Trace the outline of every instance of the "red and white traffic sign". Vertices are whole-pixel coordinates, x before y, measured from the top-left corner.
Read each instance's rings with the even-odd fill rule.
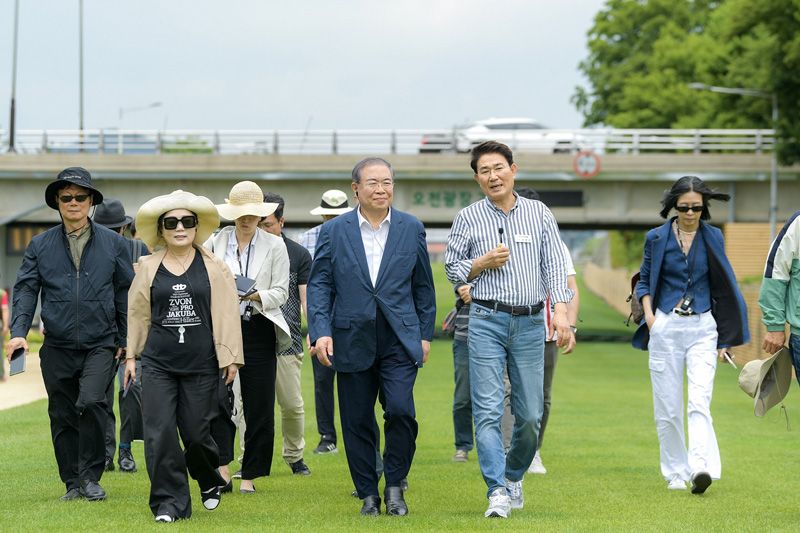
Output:
[[[573,165],[576,173],[583,178],[588,179],[594,177],[600,170],[600,161],[598,156],[594,153],[590,151],[581,151],[575,156]]]

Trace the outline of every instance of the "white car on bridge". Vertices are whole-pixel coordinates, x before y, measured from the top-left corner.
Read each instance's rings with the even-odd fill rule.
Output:
[[[457,129],[455,133],[455,147],[458,152],[468,152],[475,146],[487,140],[493,140],[507,144],[514,152],[539,153],[547,154],[556,153],[574,153],[592,148],[591,143],[585,138],[569,130],[562,130],[550,129],[533,119],[521,118],[493,118],[486,120],[478,121]]]

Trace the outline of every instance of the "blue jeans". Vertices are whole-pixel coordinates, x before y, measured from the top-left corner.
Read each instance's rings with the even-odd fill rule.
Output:
[[[790,334],[788,346],[791,356],[795,370],[796,378],[800,384],[800,336],[794,334]]]
[[[471,395],[479,464],[488,489],[487,496],[498,487],[506,487],[504,477],[515,482],[522,479],[536,452],[543,405],[544,339],[543,315],[514,316],[472,303],[470,311],[469,328],[469,342]],[[510,449],[505,457],[501,428],[505,390],[502,373],[507,366],[512,389],[511,406],[515,419]]]
[[[453,405],[453,419],[455,434],[455,446],[457,450],[469,451],[473,449],[473,434],[472,405],[470,395],[469,352],[467,343],[462,341],[454,340],[453,345],[453,355],[455,387]]]

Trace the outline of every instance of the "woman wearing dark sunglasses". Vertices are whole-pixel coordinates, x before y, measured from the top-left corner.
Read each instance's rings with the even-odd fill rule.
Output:
[[[128,322],[128,346],[125,385],[136,376],[135,358],[142,361],[142,398],[146,464],[151,483],[150,508],[157,522],[169,522],[190,517],[192,512],[189,486],[186,471],[198,482],[204,507],[213,511],[220,502],[220,486],[225,482],[216,470],[219,460],[219,450],[211,435],[211,424],[217,415],[217,391],[221,368],[223,378],[230,384],[244,360],[234,279],[227,266],[201,245],[219,225],[219,215],[210,200],[181,190],[152,199],[141,207],[136,220],[137,228],[143,242],[151,249],[163,244],[162,249],[142,259],[129,293]]]
[[[710,219],[709,199],[728,201],[729,195],[712,191],[696,176],[683,176],[664,195],[660,215],[666,219],[674,208],[676,214],[663,225],[647,232],[640,280],[636,289],[646,314],[632,341],[634,347],[649,351],[649,366],[653,391],[654,411],[660,447],[661,469],[670,490],[686,489],[686,482],[691,480],[692,494],[702,494],[721,474],[720,456],[710,410],[717,359],[730,363],[728,348],[749,342],[746,306],[725,251],[722,231],[704,222]],[[684,429],[684,368],[688,379],[688,449]]]

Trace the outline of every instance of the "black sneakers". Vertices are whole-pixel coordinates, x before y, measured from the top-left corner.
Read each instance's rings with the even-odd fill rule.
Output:
[[[291,469],[293,474],[298,475],[310,475],[310,470],[302,458],[300,460],[294,463],[288,463]]]
[[[336,444],[330,441],[322,440],[319,444],[312,452],[316,454],[333,453],[338,453],[338,450]]]

